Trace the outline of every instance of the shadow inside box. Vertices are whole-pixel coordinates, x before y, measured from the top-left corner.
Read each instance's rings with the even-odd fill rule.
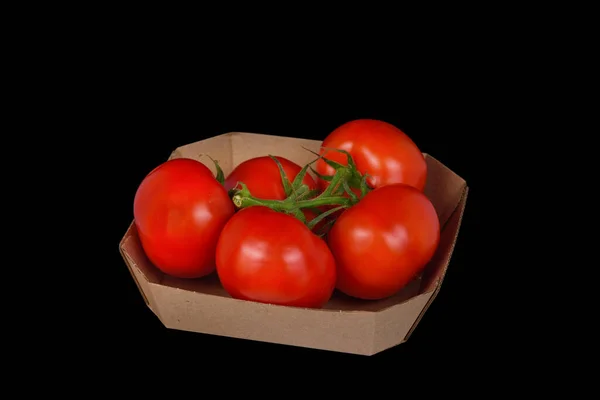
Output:
[[[406,301],[415,296],[420,295],[421,277],[419,276],[397,293],[391,297],[379,300],[364,300],[351,297],[337,290],[335,290],[330,301],[321,308],[325,310],[354,311],[379,311]],[[184,279],[172,277],[163,274],[159,284],[165,286],[211,295],[230,298],[231,297],[225,290],[221,284],[216,273],[213,273],[208,276],[198,279]]]
[[[182,279],[163,274],[159,284],[165,286],[211,295],[226,297],[230,297],[221,284],[217,274],[214,272],[209,275],[202,278],[194,279]]]
[[[384,299],[378,300],[364,300],[351,297],[337,290],[334,293],[331,299],[323,308],[324,309],[346,311],[379,311],[404,302],[420,294],[421,279],[418,277],[412,281],[406,286],[394,295]]]

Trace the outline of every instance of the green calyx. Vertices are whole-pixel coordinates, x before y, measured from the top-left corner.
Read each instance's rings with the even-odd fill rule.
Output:
[[[336,170],[336,174],[340,170],[347,170],[348,176],[342,183],[346,192],[352,197],[357,197],[350,188],[359,189],[361,193],[361,197],[364,197],[371,189],[367,183],[368,174],[362,175],[358,170],[352,157],[348,151],[331,148],[323,148],[324,150],[339,152],[347,156],[347,167],[341,164],[323,157],[312,151],[307,149],[307,150],[316,155],[330,166]],[[331,183],[335,176],[322,175],[310,167],[313,173],[320,178]]]
[[[218,162],[211,157],[212,156],[206,155],[214,164],[215,165],[216,173],[215,179],[222,185],[224,185],[225,179],[224,173]],[[206,154],[200,154],[200,158],[201,157]]]

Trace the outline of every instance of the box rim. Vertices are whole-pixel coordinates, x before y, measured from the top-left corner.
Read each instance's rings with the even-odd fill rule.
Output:
[[[130,237],[129,233],[133,227],[135,230],[135,221],[133,220],[128,226],[125,233],[121,239],[119,243],[119,251],[133,279],[147,306],[150,307],[150,303],[148,298],[141,286],[132,268],[128,259],[128,255],[125,250],[124,245],[126,241]],[[145,276],[142,272],[142,274],[145,279]]]

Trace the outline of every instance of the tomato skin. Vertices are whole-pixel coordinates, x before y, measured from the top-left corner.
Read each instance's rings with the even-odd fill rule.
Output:
[[[420,273],[433,256],[439,243],[440,235],[440,224],[436,211],[428,198],[420,191],[413,187],[403,184],[393,184],[378,188],[367,194],[359,203],[344,211],[330,230],[328,236],[328,244],[335,258],[337,267],[337,289],[350,296],[367,300],[382,299],[395,294]]]
[[[329,300],[335,287],[336,275],[335,261],[325,241],[314,234],[298,219],[262,206],[252,206],[238,211],[226,224],[219,239],[216,253],[217,273],[224,288],[233,298],[271,304],[299,307],[320,308]]]
[[[223,186],[215,179],[210,169],[198,161],[183,158],[170,160],[158,166],[143,179],[136,192],[134,202],[134,220],[144,252],[155,266],[166,274],[181,278],[198,278],[209,274],[215,270],[215,253],[217,241],[223,226],[234,213],[234,206]]]
[[[350,153],[357,167],[358,171],[362,174],[368,173],[370,177],[367,182],[371,188],[376,188],[386,185],[397,183],[405,183],[422,191],[426,183],[427,169],[425,158],[420,150],[408,135],[393,125],[383,121],[368,119],[358,119],[343,124],[331,132],[322,143],[322,147],[345,150]],[[325,157],[347,166],[347,157],[342,153],[322,149],[320,154],[325,154]],[[335,170],[322,160],[318,160],[315,169],[322,175],[334,175]],[[325,189],[329,183],[321,179],[317,179],[321,191]],[[352,190],[359,194],[359,190]]]
[[[272,200],[282,200],[286,198],[284,189],[279,169],[276,163],[268,156],[262,156],[247,160],[239,164],[227,177],[224,185],[227,191],[235,187],[238,182],[243,182],[248,188],[253,197]],[[292,182],[301,170],[301,166],[283,157],[274,156],[280,162],[287,177]],[[319,188],[314,179],[307,173],[302,181],[312,190]]]

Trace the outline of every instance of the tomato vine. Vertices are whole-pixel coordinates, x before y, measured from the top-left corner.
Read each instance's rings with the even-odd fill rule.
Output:
[[[351,155],[347,151],[336,149],[327,149],[345,154],[347,158],[347,166],[328,159],[308,149],[304,149],[318,156],[316,159],[306,164],[291,182],[278,159],[272,155],[268,155],[278,166],[286,198],[282,200],[263,199],[255,197],[243,182],[239,182],[229,193],[234,205],[239,209],[254,206],[264,206],[276,211],[292,215],[307,225],[309,229],[313,228],[327,217],[343,209],[348,208],[358,203],[371,189],[367,183],[368,174],[362,174],[358,171]],[[329,185],[321,192],[317,190],[311,190],[303,181],[309,169],[320,178],[327,181]],[[335,169],[335,174],[331,176],[322,175],[315,171],[312,167],[320,158]],[[224,174],[217,161],[211,158],[217,170],[216,179],[221,183],[224,178]],[[308,222],[302,210],[309,209],[317,216]],[[352,188],[360,190],[360,197],[354,192]]]

